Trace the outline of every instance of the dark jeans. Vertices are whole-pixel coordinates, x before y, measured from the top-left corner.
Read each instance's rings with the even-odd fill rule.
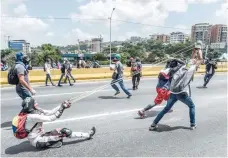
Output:
[[[140,74],[135,74],[137,75],[132,76],[132,80],[133,88],[138,87],[140,80]]]
[[[119,92],[120,91],[118,87],[117,87],[115,83],[117,83],[118,82],[123,91],[124,91],[128,96],[132,94],[125,88],[123,81],[123,79],[119,79],[121,80],[116,81],[118,80],[112,80],[111,85],[113,88],[114,90],[115,88],[116,92]]]
[[[58,85],[62,85],[61,84],[62,79],[65,74],[66,73],[62,73],[60,79],[58,83]]]
[[[75,80],[71,73],[68,73],[69,76],[72,80],[73,78],[74,83],[75,81]],[[67,77],[66,77],[64,81],[64,83],[66,83]]]
[[[51,78],[50,74],[46,74],[46,86],[48,82],[49,79],[51,83],[53,85],[54,85]]]
[[[17,85],[16,87],[16,91],[19,96],[19,98],[20,96],[22,100],[23,100],[28,97],[32,97],[32,95],[30,91],[24,87],[20,85]]]
[[[191,125],[195,125],[195,106],[191,98],[185,93],[180,93],[182,94],[171,94],[167,102],[167,104],[163,110],[158,114],[153,123],[156,124],[160,123],[159,122],[162,118],[172,107],[176,102],[177,101],[179,100],[185,104],[189,107],[189,113],[190,121]]]
[[[209,82],[210,80],[213,76],[213,74],[210,74],[206,73],[204,79],[204,86],[206,86]]]

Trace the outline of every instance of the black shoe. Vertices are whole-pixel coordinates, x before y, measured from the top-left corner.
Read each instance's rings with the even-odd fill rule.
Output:
[[[57,85],[60,87],[62,87],[62,85]]]
[[[131,88],[134,90],[137,88],[135,87]]]
[[[70,84],[70,86],[73,86],[75,84]]]
[[[195,124],[191,124],[190,127],[191,130],[197,129],[196,128],[197,125]]]
[[[96,128],[94,127],[92,127],[92,128],[89,132],[90,135],[88,139],[90,139],[94,136],[96,132]]]
[[[132,95],[131,94],[127,96],[129,97],[126,98],[130,99]]]
[[[117,92],[113,95],[115,96],[121,93],[120,92],[120,91]]]
[[[157,124],[153,124],[149,127],[149,131],[152,131],[157,129],[158,128]]]

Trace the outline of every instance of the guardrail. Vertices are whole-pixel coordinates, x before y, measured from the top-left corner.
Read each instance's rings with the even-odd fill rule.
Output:
[[[113,71],[112,71],[108,68],[98,68],[94,69],[73,69],[72,72],[73,77],[74,77],[78,80],[83,80],[100,79],[111,78]],[[42,70],[33,70],[29,71],[29,78],[31,83],[38,82],[45,82],[46,76],[46,72],[45,72]],[[143,76],[157,76],[160,71],[163,67],[159,66],[155,66],[153,67],[147,67],[143,68],[142,73]],[[51,70],[51,76],[53,81],[58,81],[60,77],[61,73],[62,72],[58,69],[53,69],[55,70]],[[1,74],[1,79],[0,84],[8,84],[7,80],[7,76],[8,72],[6,71],[2,71]],[[218,65],[218,69],[216,69],[216,72],[227,72],[227,65]],[[125,77],[129,77],[130,75],[130,68],[125,68],[124,71],[124,75]],[[199,71],[198,69],[197,73],[205,73],[205,65],[201,65]]]

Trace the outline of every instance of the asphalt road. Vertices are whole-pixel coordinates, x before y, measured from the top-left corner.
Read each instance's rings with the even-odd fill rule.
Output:
[[[227,75],[223,74],[217,74],[212,79],[207,89],[200,89],[195,87],[201,86],[203,82],[203,76],[198,76],[191,85],[192,89],[192,98],[196,106],[196,115],[197,129],[193,131],[189,129],[189,118],[187,106],[180,102],[175,105],[172,113],[169,113],[161,120],[158,131],[147,131],[150,125],[159,111],[163,108],[165,102],[159,107],[153,109],[148,113],[148,117],[144,119],[138,119],[136,111],[150,103],[152,103],[155,96],[155,87],[157,82],[157,78],[148,78],[142,79],[139,90],[135,91],[130,90],[133,95],[131,99],[127,99],[123,92],[116,98],[112,97],[115,91],[109,87],[74,103],[71,108],[66,110],[61,118],[55,122],[45,124],[45,130],[48,131],[58,127],[66,127],[76,131],[87,131],[93,126],[97,127],[97,132],[92,140],[86,141],[75,139],[67,139],[62,147],[57,149],[38,150],[29,145],[28,140],[17,140],[13,135],[11,129],[11,119],[21,110],[21,101],[17,96],[13,88],[4,88],[1,92],[1,156],[14,157],[38,157],[49,156],[67,157],[85,156],[90,157],[127,156],[147,157],[162,156],[168,157],[175,156],[181,157],[184,156],[219,156],[223,157],[227,156]],[[87,90],[87,94],[100,86],[108,84],[108,82],[96,82],[94,83],[77,83],[72,87],[65,85],[61,88],[57,87],[36,87],[37,94],[36,98],[41,107],[47,109],[53,108],[67,98],[83,96]],[[125,81],[127,87],[131,89],[131,81]]]

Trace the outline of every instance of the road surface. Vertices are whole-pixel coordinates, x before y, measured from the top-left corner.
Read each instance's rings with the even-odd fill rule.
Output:
[[[116,98],[112,97],[115,92],[109,87],[92,95],[80,100],[72,105],[71,109],[67,109],[59,120],[45,125],[45,130],[48,131],[60,127],[66,127],[76,131],[87,131],[93,126],[97,127],[97,132],[92,140],[86,141],[75,139],[71,140],[67,139],[62,147],[57,149],[38,150],[29,145],[28,140],[18,140],[13,136],[11,128],[11,119],[21,110],[21,101],[17,96],[13,88],[6,88],[2,89],[1,104],[1,155],[9,157],[36,157],[51,156],[66,157],[77,156],[86,157],[131,156],[144,157],[163,156],[167,157],[176,156],[180,157],[185,156],[220,156],[225,157],[227,154],[227,76],[224,74],[216,74],[209,84],[207,89],[203,89],[195,88],[203,84],[203,76],[198,76],[191,85],[192,89],[192,98],[196,106],[196,115],[197,129],[193,131],[189,130],[189,119],[187,106],[179,102],[174,107],[173,112],[166,115],[160,122],[158,131],[147,131],[150,125],[159,111],[165,106],[165,101],[161,106],[151,110],[148,114],[148,118],[142,119],[138,119],[136,111],[141,108],[152,102],[155,97],[155,87],[157,82],[157,78],[143,78],[138,91],[131,91],[133,95],[131,99],[127,99],[123,92]],[[42,108],[51,109],[66,99],[82,96],[86,91],[87,94],[102,85],[108,84],[108,82],[97,82],[93,83],[77,83],[72,87],[65,85],[62,87],[36,87],[37,94],[36,97],[38,102]],[[131,82],[127,79],[125,83],[128,88],[131,88]]]

